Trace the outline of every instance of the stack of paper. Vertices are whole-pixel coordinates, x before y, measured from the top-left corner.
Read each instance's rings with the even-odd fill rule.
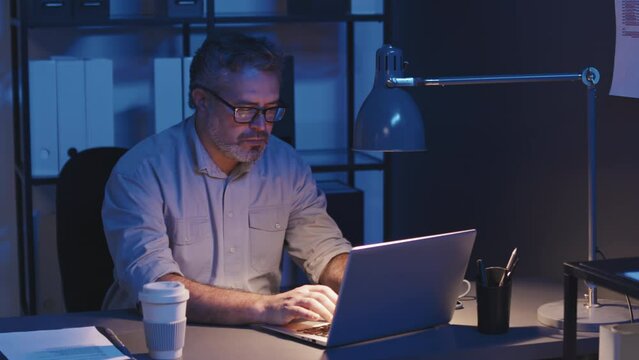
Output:
[[[20,332],[0,333],[0,354],[9,360],[27,360],[70,359],[82,360],[87,359],[110,359],[114,360],[125,359],[134,359],[126,355],[107,338],[94,327],[80,327],[52,330],[30,331]]]

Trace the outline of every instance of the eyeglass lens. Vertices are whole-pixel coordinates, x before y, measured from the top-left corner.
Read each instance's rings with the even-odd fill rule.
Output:
[[[276,107],[272,108],[265,109],[247,108],[235,108],[235,121],[242,123],[248,123],[254,120],[258,113],[263,114],[267,122],[276,122],[281,120],[284,116],[286,109],[281,107]]]

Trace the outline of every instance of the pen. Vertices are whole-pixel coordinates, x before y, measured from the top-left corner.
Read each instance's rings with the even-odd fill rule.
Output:
[[[519,257],[517,257],[511,267],[510,271],[507,272],[506,276],[509,281],[515,268],[519,261]]]
[[[487,286],[487,281],[485,267],[482,259],[478,259],[476,263],[477,263],[478,272],[479,274],[480,282],[482,286]]]
[[[504,273],[503,273],[499,283],[499,286],[503,286],[503,284],[506,279],[508,273],[511,272],[514,263],[517,258],[518,249],[515,247],[511,254],[511,255],[506,266]]]
[[[136,360],[136,358],[131,355],[130,352],[125,345],[117,336],[111,329],[104,327],[96,327],[100,333],[102,333],[117,349],[125,355],[127,360]]]

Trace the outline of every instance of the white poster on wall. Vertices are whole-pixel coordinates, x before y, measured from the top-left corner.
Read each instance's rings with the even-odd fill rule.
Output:
[[[615,0],[616,26],[616,45],[613,78],[610,95],[639,98],[639,0]]]

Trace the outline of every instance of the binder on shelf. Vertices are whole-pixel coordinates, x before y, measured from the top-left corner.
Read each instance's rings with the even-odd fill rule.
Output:
[[[44,177],[57,176],[59,167],[58,152],[58,131],[57,110],[56,63],[51,60],[31,60],[29,64],[30,120],[31,144],[30,148],[31,156],[31,171],[33,177]]]
[[[182,59],[183,73],[182,72],[183,94],[183,117],[184,119],[193,115],[194,109],[190,108],[189,104],[190,90],[189,88],[190,84],[190,68],[192,61],[192,57],[187,57]]]
[[[183,73],[182,60],[179,58],[156,58],[154,61],[154,96],[155,118],[155,132],[158,133],[183,120],[183,86],[182,81]]]
[[[113,68],[112,61],[108,59],[89,59],[85,61],[85,73],[86,113],[86,148],[109,146],[114,146],[114,114],[113,91]]]
[[[86,101],[85,92],[85,83],[84,60],[61,60],[55,60],[56,68],[57,90],[58,137],[59,171],[69,158],[69,152],[74,150],[78,152],[86,148],[86,116],[85,105]]]

